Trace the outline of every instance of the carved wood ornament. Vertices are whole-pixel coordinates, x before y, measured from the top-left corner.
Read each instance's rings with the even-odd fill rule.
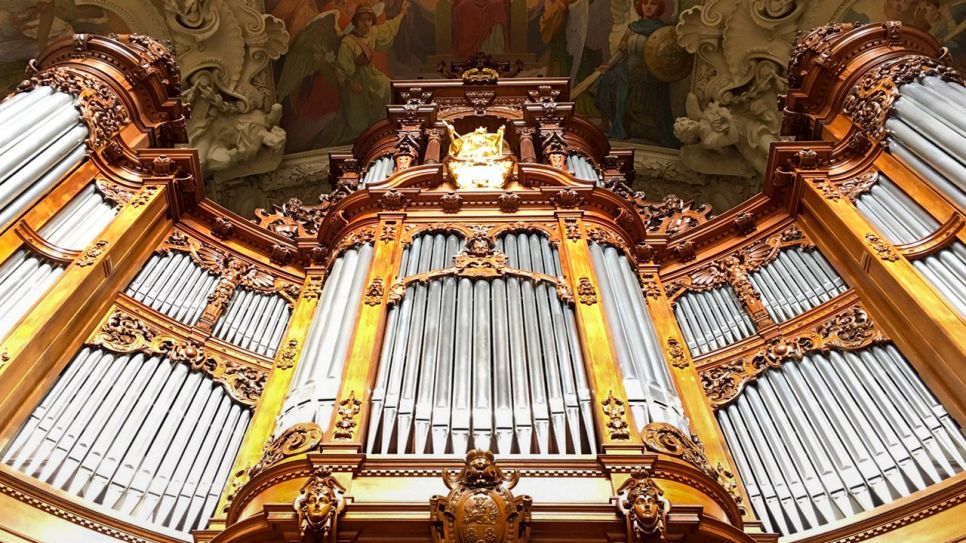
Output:
[[[327,467],[319,467],[314,469],[312,475],[302,487],[293,504],[298,516],[300,539],[301,543],[319,543],[336,541],[338,519],[344,510],[346,505],[344,497],[346,490],[332,475],[332,470]]]
[[[857,304],[833,316],[820,325],[790,337],[779,336],[767,342],[764,347],[750,357],[725,362],[700,372],[701,383],[714,408],[718,408],[731,402],[738,396],[746,385],[767,369],[780,367],[784,362],[801,360],[806,354],[816,352],[824,353],[832,349],[847,350],[856,350],[887,341],[887,337],[869,317],[864,308]]]
[[[435,543],[525,543],[529,541],[530,533],[532,499],[528,496],[515,496],[510,492],[518,482],[520,476],[516,471],[506,474],[496,465],[493,454],[489,451],[471,450],[466,454],[464,468],[455,476],[445,469],[442,479],[451,492],[445,497],[437,495],[431,498],[432,534]]]
[[[667,517],[672,505],[664,496],[664,492],[645,471],[633,471],[630,478],[625,481],[619,488],[617,494],[625,496],[617,501],[618,512],[625,518],[627,529],[627,543],[654,543],[665,541],[667,529]]]
[[[114,352],[123,354],[139,352],[149,355],[165,356],[172,363],[187,363],[194,371],[201,371],[209,375],[212,380],[220,384],[236,400],[250,407],[254,405],[261,394],[267,378],[267,369],[246,365],[231,360],[210,350],[206,350],[202,344],[190,339],[183,339],[165,333],[161,330],[149,325],[135,316],[116,309],[87,342],[88,345],[98,346]]]

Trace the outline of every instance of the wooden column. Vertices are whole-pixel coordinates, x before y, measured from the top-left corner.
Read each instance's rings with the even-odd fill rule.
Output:
[[[605,453],[619,453],[642,449],[643,443],[629,406],[607,320],[587,241],[587,233],[580,211],[558,211],[556,215],[561,236],[560,250],[564,273],[574,291],[574,304],[581,344],[592,396],[598,438]]]

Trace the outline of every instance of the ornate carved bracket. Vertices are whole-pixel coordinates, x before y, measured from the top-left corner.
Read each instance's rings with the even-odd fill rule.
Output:
[[[630,477],[618,488],[617,495],[624,494],[624,498],[617,501],[618,512],[625,518],[627,526],[627,543],[647,543],[664,541],[666,536],[667,516],[671,507],[670,503],[664,496],[664,492],[645,471],[633,471]]]
[[[265,445],[260,460],[247,471],[248,478],[253,478],[267,468],[288,457],[304,453],[317,448],[321,442],[323,433],[322,429],[316,423],[309,422],[295,424],[284,431],[273,440]]]
[[[248,406],[253,406],[261,394],[267,378],[267,371],[261,368],[244,365],[227,359],[220,355],[205,349],[203,345],[192,340],[168,335],[133,316],[116,309],[98,331],[88,340],[86,344],[100,347],[118,353],[129,353],[140,352],[150,355],[163,356],[173,363],[186,363],[195,371],[201,371],[209,375],[212,380],[220,384],[234,399]]]
[[[496,464],[490,451],[472,450],[467,453],[463,469],[455,476],[445,469],[443,473],[443,481],[450,490],[446,497],[436,495],[431,498],[432,534],[435,543],[453,543],[475,541],[491,543],[524,543],[529,541],[530,532],[532,499],[528,496],[513,496],[510,492],[519,480],[519,474],[515,471],[506,475]]]
[[[346,490],[332,475],[332,470],[327,467],[319,467],[314,469],[312,475],[301,489],[299,495],[293,502],[298,518],[301,543],[328,542],[334,543],[336,540],[338,519],[345,508],[346,503],[344,497]]]
[[[729,403],[739,396],[745,385],[754,380],[768,368],[779,368],[784,362],[800,360],[807,354],[817,352],[825,353],[832,349],[847,350],[856,350],[889,340],[870,318],[861,305],[856,304],[833,316],[818,326],[790,337],[777,337],[767,342],[764,347],[750,357],[729,361],[700,372],[701,383],[714,408],[718,408]]]

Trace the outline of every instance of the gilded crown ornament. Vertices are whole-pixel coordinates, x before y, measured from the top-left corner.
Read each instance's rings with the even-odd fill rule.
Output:
[[[503,155],[505,126],[501,126],[496,133],[491,133],[481,126],[472,132],[461,135],[457,133],[453,125],[443,121],[448,133],[450,141],[447,163],[448,170],[460,189],[476,189],[497,190],[503,187],[513,167],[512,159]]]

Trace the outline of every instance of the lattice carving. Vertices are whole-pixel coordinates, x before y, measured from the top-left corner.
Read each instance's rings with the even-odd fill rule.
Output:
[[[725,405],[736,399],[744,387],[769,368],[777,368],[786,362],[801,360],[806,354],[833,350],[857,350],[889,340],[858,303],[832,316],[819,325],[789,337],[780,336],[772,339],[751,356],[726,362],[700,372],[701,383],[706,394],[715,408]]]

